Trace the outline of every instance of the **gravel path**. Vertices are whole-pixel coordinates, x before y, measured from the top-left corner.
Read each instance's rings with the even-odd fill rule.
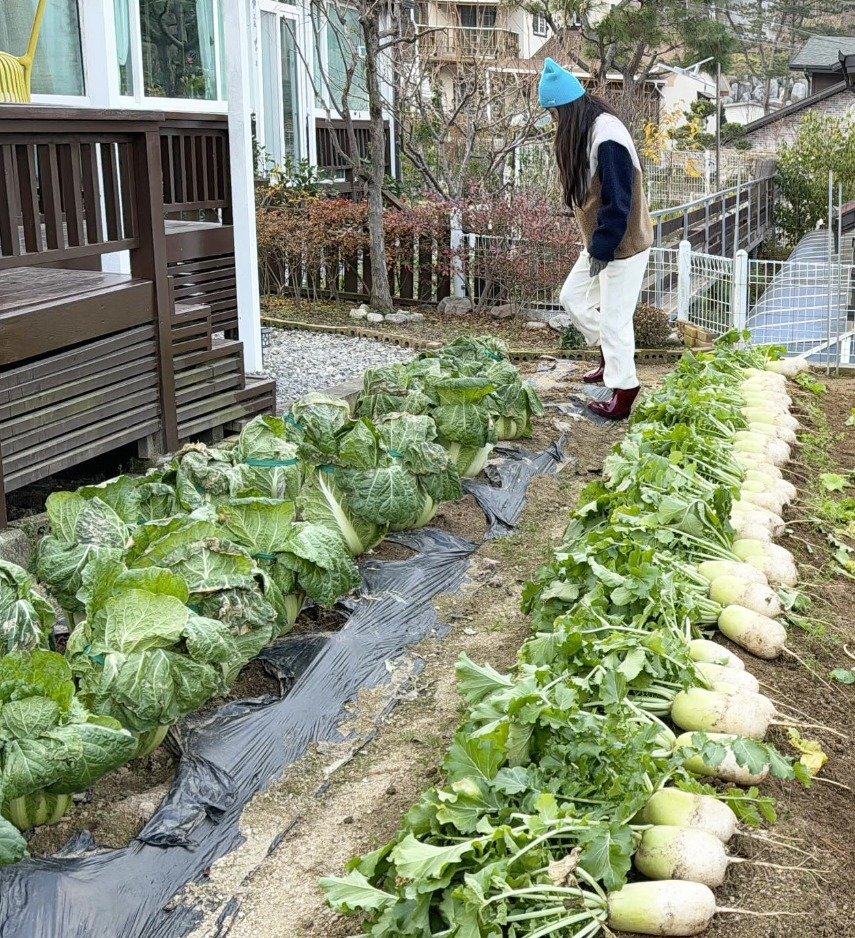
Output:
[[[359,379],[367,368],[384,366],[413,359],[417,353],[412,350],[363,338],[296,330],[281,330],[273,329],[269,347],[264,350],[265,372],[277,380],[277,404],[280,412],[286,409],[296,398],[311,391],[323,391],[338,384]]]

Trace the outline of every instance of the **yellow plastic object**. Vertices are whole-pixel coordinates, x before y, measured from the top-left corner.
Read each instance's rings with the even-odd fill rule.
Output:
[[[31,99],[31,72],[47,3],[47,0],[39,0],[27,51],[24,56],[16,56],[7,52],[0,52],[0,103],[28,103]]]

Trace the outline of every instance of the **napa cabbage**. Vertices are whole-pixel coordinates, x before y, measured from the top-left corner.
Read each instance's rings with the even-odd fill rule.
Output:
[[[76,694],[70,664],[62,655],[43,649],[13,652],[0,658],[0,790],[3,796],[2,815],[20,830],[58,821],[69,808],[74,794],[85,791],[101,777],[131,759],[138,748],[136,738],[109,715],[93,714],[84,704],[84,695]],[[21,844],[4,825],[0,825],[0,864],[19,860],[23,852]]]
[[[49,647],[52,640],[56,616],[52,605],[36,590],[31,576],[22,568],[12,562],[0,561],[0,654],[21,650],[31,650],[38,647]]]

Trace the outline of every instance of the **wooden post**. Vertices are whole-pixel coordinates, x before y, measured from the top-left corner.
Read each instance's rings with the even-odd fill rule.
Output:
[[[7,524],[7,515],[4,480],[3,475],[2,452],[0,450],[0,530],[6,528]]]
[[[172,451],[178,448],[178,436],[171,326],[173,304],[168,280],[160,138],[159,129],[154,126],[136,137],[133,152],[137,198],[136,215],[138,224],[139,246],[131,252],[131,273],[136,277],[149,280],[153,283],[158,345],[159,385],[162,425],[165,450]]]

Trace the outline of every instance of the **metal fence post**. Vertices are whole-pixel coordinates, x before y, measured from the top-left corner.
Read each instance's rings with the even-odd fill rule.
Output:
[[[688,240],[682,240],[679,245],[678,258],[677,307],[677,320],[681,322],[688,322],[691,299],[691,281],[692,247]]]
[[[742,331],[746,329],[748,308],[749,269],[749,259],[747,251],[743,249],[736,252],[734,259],[732,275],[732,295],[731,306],[733,322],[733,328]]]

